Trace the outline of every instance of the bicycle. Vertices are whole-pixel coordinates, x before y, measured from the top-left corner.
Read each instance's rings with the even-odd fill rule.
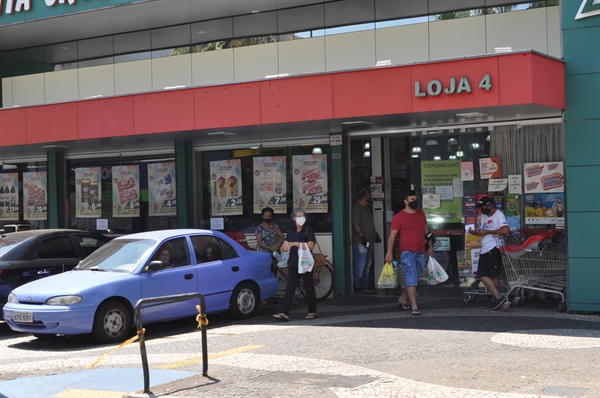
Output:
[[[331,262],[327,261],[325,265],[316,267],[313,268],[313,280],[317,302],[327,299],[331,294],[333,290],[333,276],[334,268]],[[279,289],[273,298],[278,299],[282,299],[285,293],[287,282],[287,268],[276,268],[275,276],[279,281]],[[301,279],[299,284],[296,288],[295,299],[299,297],[305,298],[306,295],[302,280]]]

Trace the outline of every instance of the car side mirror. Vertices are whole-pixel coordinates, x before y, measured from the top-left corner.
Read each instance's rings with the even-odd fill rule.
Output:
[[[159,260],[153,260],[155,261],[151,261],[146,268],[147,271],[151,272],[161,270],[165,268],[165,266],[163,262]]]

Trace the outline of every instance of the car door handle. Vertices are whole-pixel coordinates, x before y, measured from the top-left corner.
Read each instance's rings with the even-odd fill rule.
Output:
[[[233,272],[238,272],[240,268],[238,266],[234,266],[231,268]]]
[[[185,273],[184,278],[187,280],[193,279],[193,274],[186,274]]]

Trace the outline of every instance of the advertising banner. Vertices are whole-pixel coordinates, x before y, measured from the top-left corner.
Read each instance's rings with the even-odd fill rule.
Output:
[[[525,224],[553,224],[564,225],[565,208],[564,203],[564,193],[554,193],[552,194],[525,194]]]
[[[287,213],[286,158],[282,156],[274,156],[272,157],[253,157],[253,170],[254,180],[253,189],[254,201],[253,210],[254,214],[259,214],[264,207],[269,207],[273,209],[275,213],[282,214]]]
[[[113,217],[140,217],[140,200],[139,165],[126,165],[124,166],[112,166],[112,185]]]
[[[563,169],[563,162],[541,162],[537,163],[524,163],[524,180],[525,194],[532,193],[551,193],[564,192],[564,185],[565,181]]]
[[[327,170],[328,164],[327,159],[327,155],[302,155],[300,156],[293,156],[292,160],[293,180],[293,193],[294,207],[303,207],[307,213],[328,213],[328,193]]]
[[[176,216],[177,212],[176,183],[175,162],[164,162],[148,164],[148,190],[149,216]]]
[[[500,159],[497,157],[493,157],[489,158],[485,158],[479,159],[480,167],[480,179],[493,179],[500,178],[501,174],[500,169]]]
[[[76,218],[97,218],[101,216],[102,207],[101,200],[101,167],[91,167],[89,168],[79,168],[75,169],[76,181]]]
[[[23,215],[25,220],[47,220],[47,174],[44,170],[43,172],[23,172],[23,191],[24,213]]]
[[[19,184],[18,177],[18,173],[5,173],[0,175],[0,220],[4,221],[19,220],[19,195],[18,190]]]
[[[211,188],[211,216],[243,215],[242,196],[241,163],[240,159],[229,159],[231,160],[215,161],[210,162]]]
[[[470,181],[474,180],[474,168],[473,163],[474,162],[471,161],[467,162],[461,162],[461,180],[464,181]]]
[[[463,212],[465,220],[464,223],[467,224],[471,224],[475,225],[477,221],[477,217],[478,213],[476,206],[477,202],[477,198],[476,195],[465,195],[464,197]]]
[[[444,223],[460,223],[462,215],[462,197],[456,197],[453,193],[454,179],[461,179],[461,162],[457,160],[449,160],[445,161],[421,161],[422,196],[434,194],[440,194],[440,200],[439,208],[425,208],[423,209],[429,221],[435,218],[442,218]]]

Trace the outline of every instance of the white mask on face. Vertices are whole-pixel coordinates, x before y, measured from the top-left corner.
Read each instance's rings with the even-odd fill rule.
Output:
[[[303,226],[305,224],[306,220],[306,218],[302,216],[303,217],[297,217],[296,219],[296,223],[301,226]]]

